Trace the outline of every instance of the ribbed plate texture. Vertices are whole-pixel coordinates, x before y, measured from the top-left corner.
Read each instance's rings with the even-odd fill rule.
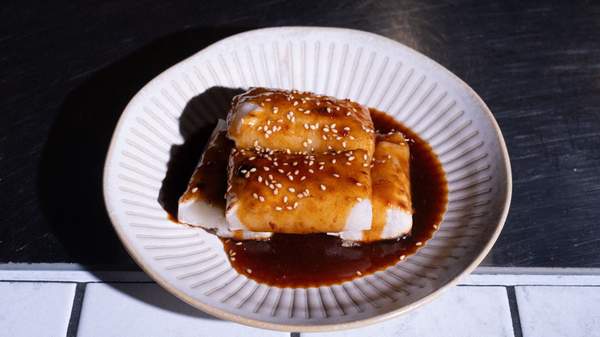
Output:
[[[496,238],[504,221],[510,196],[510,170],[503,140],[489,111],[469,87],[438,64],[397,42],[368,33],[343,29],[290,27],[258,30],[234,36],[213,45],[169,69],[146,85],[132,100],[125,110],[115,132],[105,167],[105,198],[112,221],[125,245],[147,272],[161,284],[186,301],[218,316],[257,326],[281,329],[312,330],[348,327],[374,321],[411,308],[450,283],[480,260]],[[279,288],[258,284],[233,270],[218,239],[200,229],[188,228],[171,222],[159,199],[169,168],[172,153],[198,130],[224,116],[235,88],[244,88],[258,86],[303,90],[350,99],[386,112],[412,129],[430,144],[439,158],[447,176],[449,193],[447,211],[437,233],[414,255],[386,270],[338,285],[303,289]]]

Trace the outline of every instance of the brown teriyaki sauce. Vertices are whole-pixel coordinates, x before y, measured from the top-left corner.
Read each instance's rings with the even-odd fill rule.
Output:
[[[429,145],[409,129],[382,112],[371,109],[372,118],[377,131],[383,133],[394,130],[403,132],[410,146],[410,165],[412,200],[414,210],[412,231],[410,236],[394,240],[385,240],[353,247],[343,247],[340,238],[323,234],[300,235],[286,234],[274,234],[269,241],[238,241],[230,239],[223,239],[224,248],[230,260],[231,265],[239,272],[258,282],[280,287],[302,287],[328,285],[344,282],[360,276],[373,273],[395,264],[412,254],[432,236],[440,222],[445,211],[447,202],[447,182],[441,165]]]

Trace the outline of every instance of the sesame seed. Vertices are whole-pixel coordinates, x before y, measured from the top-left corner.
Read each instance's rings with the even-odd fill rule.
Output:
[[[264,202],[265,200],[266,199],[262,196],[259,196],[259,200],[260,202]]]
[[[249,268],[248,269],[247,267],[246,272],[250,274],[252,273],[252,270]]]
[[[294,179],[292,175],[288,175],[288,179],[291,181],[295,180]]]
[[[293,207],[294,209],[298,207],[298,202],[294,202]]]
[[[257,193],[254,193],[252,194],[253,198],[258,199],[258,197]]]
[[[324,167],[322,164],[320,167],[319,165],[319,170],[323,170],[324,168]]]
[[[300,181],[304,181],[306,178],[306,176],[302,176],[300,179]]]
[[[288,191],[292,193],[295,193],[295,188],[291,187],[287,189],[289,190]]]
[[[362,273],[360,271],[356,271],[356,273],[358,276],[362,276]]]
[[[324,184],[320,184],[320,187],[322,191],[325,191],[326,190],[326,186]]]
[[[335,158],[331,160],[331,163],[334,164],[336,163],[336,159]]]
[[[286,206],[286,209],[291,210],[293,209],[292,206]]]
[[[269,167],[264,166],[263,169],[265,171],[270,171]]]
[[[362,198],[358,197],[355,199],[359,202],[363,201],[362,200]]]
[[[340,178],[340,175],[336,173],[331,174],[336,178]]]
[[[356,186],[362,186],[362,183],[358,182],[356,182]]]
[[[192,193],[194,193],[198,191],[198,187],[194,187],[193,189],[192,187]]]
[[[285,203],[289,202],[288,201],[288,197],[286,196],[284,196],[283,201]]]
[[[276,206],[275,209],[277,211],[282,211],[282,207],[278,206]]]
[[[308,172],[312,174],[313,172],[314,174],[314,170],[309,168],[308,171]]]

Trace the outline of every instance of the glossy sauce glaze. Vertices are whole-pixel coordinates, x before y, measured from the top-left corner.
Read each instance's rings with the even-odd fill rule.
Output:
[[[395,240],[387,240],[345,248],[339,238],[322,234],[299,235],[287,234],[274,234],[269,241],[239,241],[228,239],[222,241],[233,268],[258,282],[280,287],[305,287],[341,283],[362,275],[370,274],[394,264],[412,254],[432,236],[441,220],[446,208],[447,198],[447,184],[442,167],[429,145],[410,130],[382,112],[370,110],[376,131],[386,133],[396,130],[404,133],[410,148],[410,160],[412,205],[414,210],[412,231],[410,236]]]

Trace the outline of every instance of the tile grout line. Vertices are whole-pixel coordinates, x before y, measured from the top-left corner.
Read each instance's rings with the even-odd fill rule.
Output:
[[[515,292],[515,286],[508,286],[506,288],[509,306],[512,322],[513,331],[515,337],[523,337],[523,335],[520,317],[519,311],[518,304]]]
[[[86,288],[86,283],[77,283],[73,300],[72,308],[67,330],[66,337],[76,337],[79,324],[79,321],[81,313],[82,306]]]

